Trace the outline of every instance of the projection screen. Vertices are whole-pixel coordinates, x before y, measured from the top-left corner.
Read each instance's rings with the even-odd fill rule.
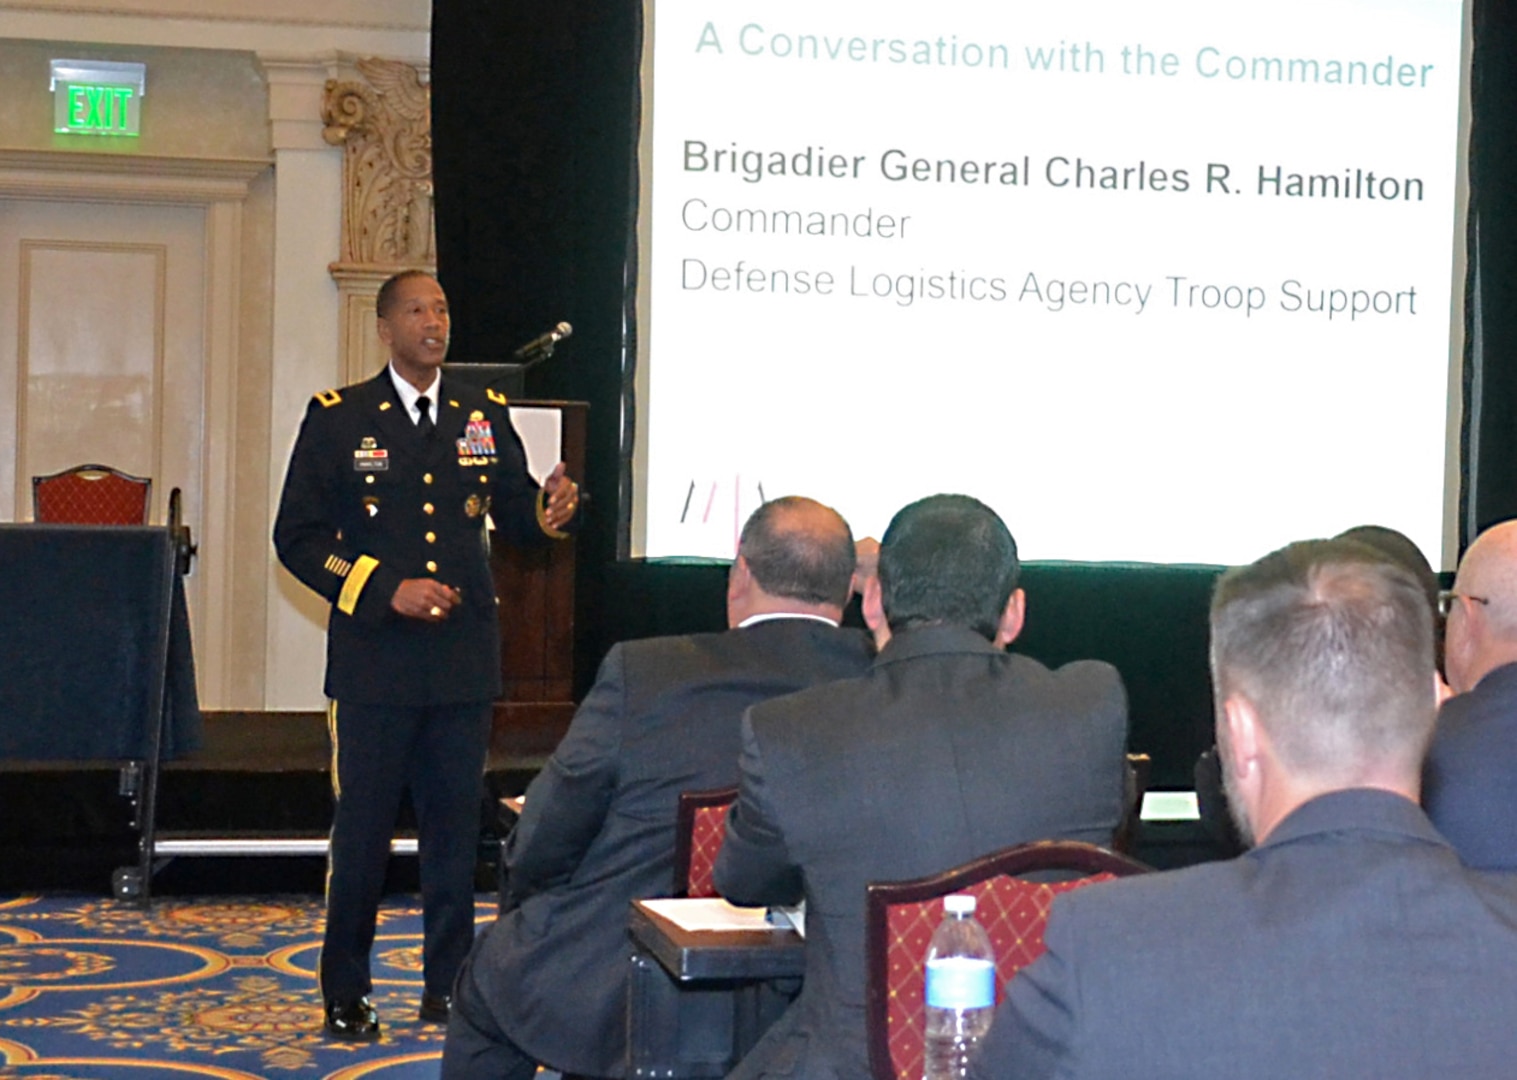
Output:
[[[901,504],[934,491],[968,492],[997,508],[1030,559],[1228,563],[1249,560],[1278,544],[1370,522],[1402,529],[1437,563],[1453,556],[1462,329],[1465,12],[1458,0],[1279,0],[1270,4],[1179,0],[939,0],[933,4],[650,0],[645,26],[633,555],[731,557],[740,523],[762,499],[798,492],[838,507],[860,535],[879,535]]]

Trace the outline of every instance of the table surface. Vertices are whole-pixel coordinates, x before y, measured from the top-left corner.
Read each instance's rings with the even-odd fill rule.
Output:
[[[642,901],[633,901],[628,925],[635,943],[650,954],[678,981],[769,979],[802,976],[805,970],[804,939],[792,929],[690,931],[647,908]]]

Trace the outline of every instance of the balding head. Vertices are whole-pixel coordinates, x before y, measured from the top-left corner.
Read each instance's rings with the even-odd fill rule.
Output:
[[[1446,631],[1446,664],[1449,684],[1456,693],[1469,692],[1490,670],[1517,661],[1517,519],[1490,527],[1475,540],[1462,559],[1455,579],[1455,599],[1450,602]]]
[[[731,627],[754,615],[778,613],[813,614],[839,620],[850,593],[856,560],[853,538],[848,524],[836,511],[807,497],[789,496],[767,502],[752,514],[743,530],[728,587],[728,620]]]

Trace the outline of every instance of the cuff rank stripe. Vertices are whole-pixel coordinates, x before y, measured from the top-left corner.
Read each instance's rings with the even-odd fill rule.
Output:
[[[363,555],[358,558],[351,571],[346,577],[343,588],[339,596],[337,604],[339,611],[347,615],[353,615],[359,598],[367,581],[374,569],[378,567],[379,561],[371,556]]]

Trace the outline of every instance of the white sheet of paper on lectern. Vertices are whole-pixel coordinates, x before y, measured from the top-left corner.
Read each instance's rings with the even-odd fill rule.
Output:
[[[511,406],[509,410],[512,422],[526,449],[528,471],[540,485],[562,458],[562,413],[558,408],[529,406]]]
[[[528,473],[540,484],[562,458],[562,413],[558,408],[530,406],[509,406],[512,424],[522,441],[526,453]],[[496,528],[492,519],[486,514],[486,526],[491,532]]]

